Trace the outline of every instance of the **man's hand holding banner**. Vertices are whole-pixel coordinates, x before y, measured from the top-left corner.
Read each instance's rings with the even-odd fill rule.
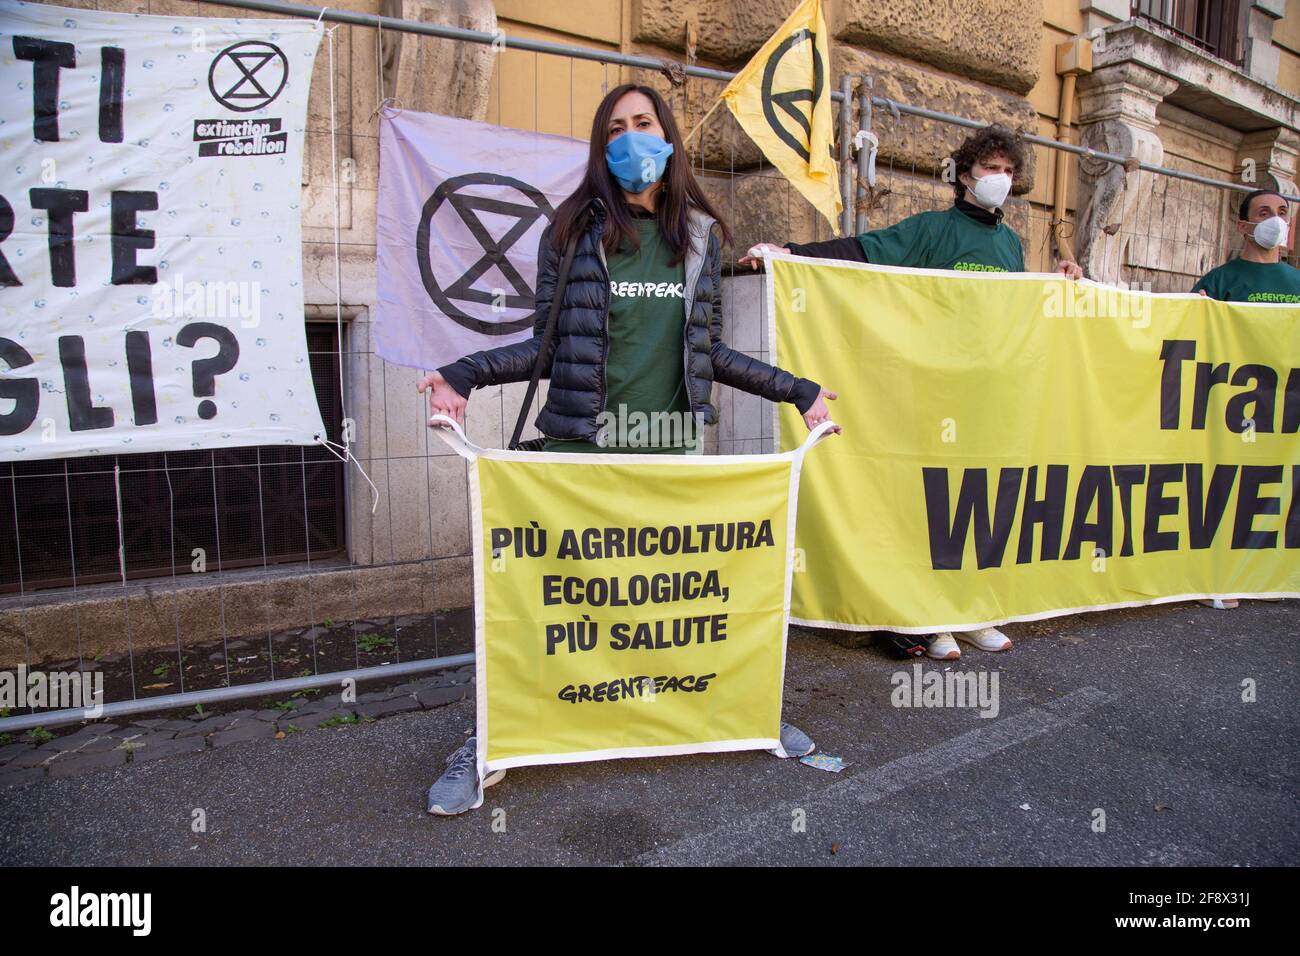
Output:
[[[795,506],[803,456],[834,424],[826,421],[785,454],[722,456],[547,454],[493,450],[470,445],[452,419],[436,415],[437,433],[470,462],[476,634],[478,747],[481,770],[604,759],[779,747],[785,644],[794,553]]]
[[[1300,309],[1284,305],[1232,305],[1190,295],[1142,293],[1040,274],[949,273],[815,260],[768,253],[766,282],[773,358],[821,381],[845,382],[836,414],[847,436],[810,463],[803,478],[797,543],[807,558],[807,573],[794,576],[792,621],[833,627],[927,633],[1090,610],[1196,598],[1300,595]],[[792,410],[776,408],[781,447],[791,448],[802,425]]]

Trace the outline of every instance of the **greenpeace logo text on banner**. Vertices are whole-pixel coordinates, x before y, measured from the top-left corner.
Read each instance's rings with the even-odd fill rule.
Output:
[[[912,664],[911,671],[897,671],[891,675],[890,681],[894,688],[890,695],[891,705],[897,708],[979,708],[979,716],[983,718],[996,718],[1000,710],[999,695],[999,671],[924,671],[922,664]]]
[[[135,937],[149,936],[151,930],[151,893],[81,893],[78,886],[73,885],[69,893],[56,893],[51,898],[50,925],[54,927],[130,927]]]
[[[103,713],[104,677],[102,672],[86,673],[79,671],[28,671],[26,665],[19,665],[16,671],[0,671],[0,709],[11,710],[28,708],[71,709],[82,708],[85,717],[95,719]]]

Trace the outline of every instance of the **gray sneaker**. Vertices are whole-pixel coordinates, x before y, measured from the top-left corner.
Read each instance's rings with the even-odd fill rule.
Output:
[[[817,748],[812,740],[803,732],[792,725],[782,722],[780,726],[780,738],[781,748],[767,751],[780,758],[801,757],[811,753]]]
[[[472,737],[447,758],[444,772],[427,792],[427,813],[439,815],[454,815],[479,807],[483,802],[483,790],[499,782],[506,775],[504,770],[491,771],[480,785],[477,770],[476,738]]]

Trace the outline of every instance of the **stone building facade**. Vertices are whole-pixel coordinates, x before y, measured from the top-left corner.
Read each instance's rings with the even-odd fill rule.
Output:
[[[69,658],[79,652],[72,636],[93,633],[107,650],[170,644],[177,640],[200,641],[325,620],[426,613],[472,602],[465,463],[427,433],[414,370],[385,364],[372,353],[370,325],[374,302],[379,103],[390,96],[397,106],[584,138],[603,90],[629,79],[655,85],[667,95],[684,130],[706,115],[723,84],[684,76],[670,65],[682,61],[731,71],[740,67],[792,10],[795,0],[340,0],[334,7],[665,59],[664,70],[635,70],[593,62],[341,24],[316,60],[302,201],[306,322],[344,325],[342,387],[354,430],[354,452],[380,493],[373,513],[370,487],[350,470],[344,485],[345,545],[329,558],[165,578],[0,594],[0,664]],[[1240,0],[1230,46],[1212,52],[1194,34],[1138,17],[1127,0],[826,0],[834,86],[843,72],[870,74],[877,96],[1074,142],[1217,179],[1240,179],[1247,168],[1259,183],[1296,191],[1300,111],[1300,0]],[[1231,253],[1230,193],[1098,161],[1057,163],[1050,150],[1037,146],[1010,205],[1010,221],[1023,236],[1029,268],[1050,268],[1058,252],[1054,197],[1059,168],[1066,179],[1063,235],[1094,278],[1181,290]],[[723,109],[703,128],[693,161],[736,232],[736,255],[753,241],[827,238],[827,226],[770,168]],[[874,227],[951,201],[951,187],[941,179],[944,158],[966,133],[961,127],[876,109],[872,126],[880,138],[879,177],[866,210]],[[722,420],[709,436],[710,448],[754,453],[771,446],[770,417],[757,398],[718,393]],[[481,390],[470,401],[470,439],[494,447],[507,440],[522,398],[522,386]],[[761,355],[766,347],[756,278],[731,278],[725,310],[732,345]],[[65,6],[189,16],[268,16],[192,0],[62,0]],[[1090,45],[1091,69],[1076,76],[1071,125],[1058,130],[1064,86],[1056,51],[1077,38]],[[335,198],[330,167],[332,124],[343,177],[338,199],[340,302],[336,313]]]

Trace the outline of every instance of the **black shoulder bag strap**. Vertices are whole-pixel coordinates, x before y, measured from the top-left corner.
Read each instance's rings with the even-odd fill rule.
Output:
[[[549,310],[541,347],[534,366],[528,388],[508,448],[510,450],[539,450],[545,439],[533,439],[521,444],[520,438],[535,396],[540,378],[547,361],[555,337],[562,300],[578,241],[587,224],[583,221],[575,227],[566,246],[566,250],[557,275],[556,283]]]

